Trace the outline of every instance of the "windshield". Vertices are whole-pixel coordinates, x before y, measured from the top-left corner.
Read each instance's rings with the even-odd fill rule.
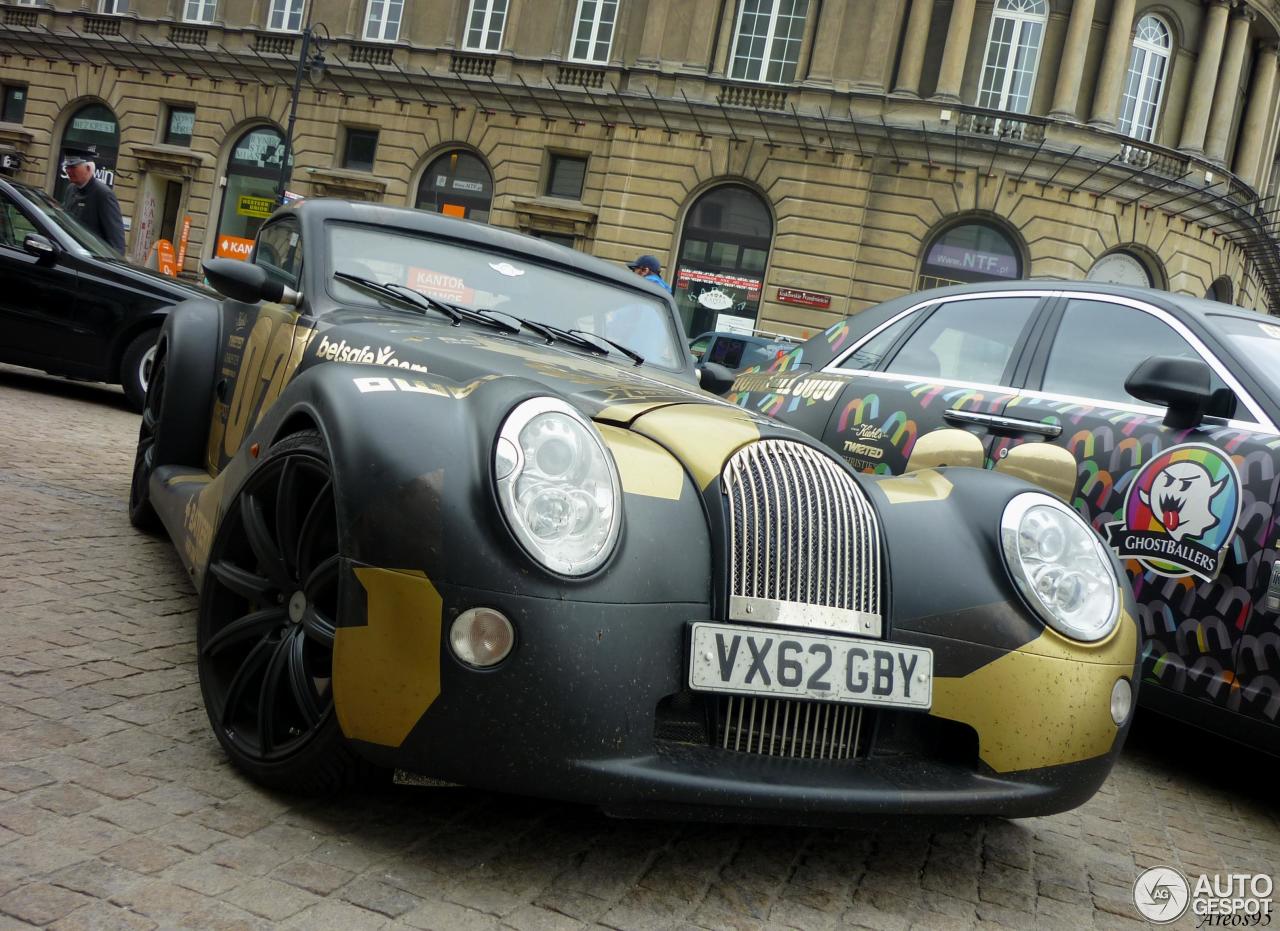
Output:
[[[85,252],[97,258],[112,259],[120,259],[119,255],[104,242],[65,211],[55,199],[44,191],[23,186],[21,190],[24,195],[38,207],[49,222],[56,226],[68,237]]]
[[[361,286],[331,277],[337,272],[406,286],[432,298],[476,309],[490,309],[567,330],[577,329],[610,339],[642,355],[646,364],[672,370],[684,368],[686,354],[678,337],[671,308],[660,296],[575,274],[570,270],[474,246],[438,241],[408,230],[333,222],[326,224],[330,261],[328,288],[332,296],[345,304],[379,306],[379,299]]]
[[[1266,380],[1273,392],[1280,394],[1280,321],[1270,322],[1265,318],[1256,321],[1233,316],[1211,315],[1214,327],[1237,354],[1254,362],[1257,374]]]

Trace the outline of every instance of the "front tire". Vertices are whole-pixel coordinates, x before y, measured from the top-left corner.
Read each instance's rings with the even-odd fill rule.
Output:
[[[234,765],[264,786],[312,794],[333,792],[354,782],[366,768],[341,735],[333,702],[332,661],[337,619],[340,563],[332,472],[321,436],[313,430],[293,434],[275,445],[246,481],[222,523],[212,547],[197,620],[197,666],[205,706],[215,734]]]
[[[148,386],[153,374],[159,329],[149,329],[135,336],[126,348],[122,356],[120,375],[120,380],[127,400],[132,409],[139,412],[144,409]]]
[[[166,382],[167,354],[162,351],[155,351],[153,364],[150,371],[150,388],[145,397],[131,483],[128,511],[131,524],[140,530],[153,531],[160,529],[160,521],[149,500],[149,480],[157,464],[159,434]]]

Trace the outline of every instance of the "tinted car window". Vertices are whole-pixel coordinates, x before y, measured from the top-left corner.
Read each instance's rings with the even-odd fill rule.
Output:
[[[260,232],[253,256],[253,262],[266,270],[269,276],[291,288],[298,286],[302,256],[298,224],[289,218],[267,226]]]
[[[710,341],[710,337],[699,337],[690,344],[690,351],[696,359],[701,359],[706,350],[707,346]]]
[[[855,349],[839,362],[838,368],[858,370],[869,370],[877,368],[898,338],[904,332],[918,319],[918,313],[911,313],[894,322],[860,346]]]
[[[22,186],[20,189],[24,197],[33,203],[47,221],[58,227],[63,233],[71,239],[80,250],[94,257],[112,260],[119,260],[119,256],[114,250],[65,211],[59,202],[42,190]]]
[[[1257,373],[1269,381],[1273,389],[1280,394],[1280,321],[1272,322],[1275,318],[1253,320],[1223,315],[1209,315],[1214,326],[1236,352],[1255,361]]]
[[[744,350],[748,344],[743,340],[732,337],[721,336],[717,338],[704,361],[720,364],[730,368],[737,368],[741,363]]]
[[[19,211],[16,205],[6,197],[0,196],[0,244],[20,248],[27,235],[38,232],[31,222]]]
[[[1139,309],[1109,302],[1076,299],[1069,301],[1050,353],[1042,387],[1045,392],[1122,403],[1132,403],[1136,400],[1124,389],[1124,382],[1139,363],[1154,355],[1201,358],[1188,342],[1160,319]],[[1233,404],[1223,398],[1234,397],[1215,373],[1209,383],[1216,399],[1209,412],[1221,416],[1231,416]]]
[[[1011,357],[1040,300],[1037,296],[956,301],[939,306],[905,343],[885,370],[900,374],[995,385],[1000,384]]]

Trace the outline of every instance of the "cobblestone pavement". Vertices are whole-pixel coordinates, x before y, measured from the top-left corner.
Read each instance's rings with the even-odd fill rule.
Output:
[[[1142,719],[1118,769],[1097,797],[1077,811],[1049,818],[852,832],[609,820],[589,809],[450,788],[394,788],[319,803],[261,791],[229,769],[208,727],[195,677],[193,591],[167,541],[134,532],[124,513],[137,418],[125,410],[120,392],[0,367],[0,832],[0,931],[12,927],[92,928],[529,929],[804,928],[1139,928],[1130,888],[1141,867],[1169,863],[1186,871],[1280,871],[1280,832],[1275,785],[1277,762],[1162,722]]]

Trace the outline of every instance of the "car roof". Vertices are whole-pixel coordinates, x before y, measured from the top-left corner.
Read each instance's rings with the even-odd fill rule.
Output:
[[[531,236],[502,229],[483,223],[450,217],[434,212],[412,208],[325,198],[308,198],[280,208],[272,217],[294,212],[305,225],[332,220],[382,225],[470,243],[479,247],[522,254],[574,269],[597,278],[607,279],[630,289],[663,294],[670,300],[671,294],[651,283],[646,283],[623,265],[606,261],[573,249]]]

